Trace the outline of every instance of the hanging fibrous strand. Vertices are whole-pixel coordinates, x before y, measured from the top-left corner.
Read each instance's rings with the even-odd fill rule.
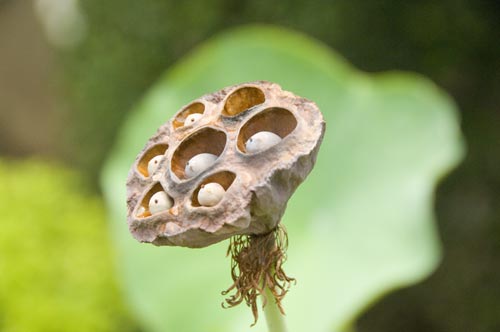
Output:
[[[238,235],[231,238],[227,253],[231,260],[231,275],[233,283],[228,289],[222,292],[223,295],[227,295],[232,292],[235,294],[229,296],[222,305],[226,308],[236,306],[244,301],[251,308],[254,318],[253,327],[258,319],[258,312],[257,299],[261,296],[262,307],[266,306],[268,301],[274,301],[282,314],[284,314],[284,310],[281,304],[282,300],[285,296],[295,279],[287,276],[283,269],[283,265],[286,260],[286,252],[288,245],[288,239],[285,227],[279,224],[277,228],[270,232],[262,235]],[[268,287],[273,298],[269,299],[266,295],[265,289]]]

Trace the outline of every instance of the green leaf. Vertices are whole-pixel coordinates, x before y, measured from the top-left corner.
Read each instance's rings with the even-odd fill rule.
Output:
[[[300,34],[273,27],[252,26],[229,31],[205,43],[173,68],[159,81],[128,119],[104,171],[102,181],[113,219],[113,231],[121,259],[120,271],[130,301],[142,323],[152,331],[265,331],[263,318],[250,330],[251,313],[244,305],[230,310],[221,309],[221,291],[230,284],[229,259],[224,257],[227,242],[197,250],[167,247],[160,248],[135,242],[126,230],[125,181],[129,167],[149,137],[183,105],[202,95],[236,83],[257,80],[275,81],[285,89],[315,101],[324,114],[327,128],[315,169],[290,200],[283,222],[288,229],[290,242],[287,272],[299,281],[284,301],[289,331],[336,331],[346,328],[361,311],[390,290],[416,283],[431,273],[440,261],[440,248],[434,223],[433,196],[437,181],[458,162],[463,154],[463,146],[454,103],[429,81],[414,74],[398,73],[367,75],[354,69],[325,46]]]

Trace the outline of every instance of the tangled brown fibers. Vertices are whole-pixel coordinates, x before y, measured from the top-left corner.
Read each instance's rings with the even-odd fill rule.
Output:
[[[262,295],[262,308],[264,308],[268,300],[265,293],[267,287],[273,296],[276,304],[282,314],[285,314],[281,302],[295,279],[286,275],[282,267],[286,259],[286,251],[288,244],[288,239],[286,231],[283,226],[279,225],[272,231],[263,235],[238,235],[231,238],[229,247],[227,253],[231,258],[231,273],[233,284],[226,290],[221,293],[225,295],[235,290],[235,294],[229,296],[222,305],[225,309],[236,306],[245,301],[247,305],[251,308],[254,318],[254,322],[252,326],[256,324],[258,317],[257,298]]]

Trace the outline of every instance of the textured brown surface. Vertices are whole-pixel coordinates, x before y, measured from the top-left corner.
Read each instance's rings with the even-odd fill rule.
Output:
[[[161,126],[137,157],[130,170],[127,185],[128,222],[131,233],[137,240],[158,245],[174,245],[192,247],[204,247],[237,234],[264,234],[274,229],[282,217],[288,200],[296,188],[305,178],[313,167],[325,127],[321,113],[314,103],[283,90],[277,84],[261,81],[232,86],[211,94],[205,95],[182,108],[173,119]],[[245,153],[244,144],[247,138],[259,131],[271,131],[282,137],[281,142],[267,150],[253,154]],[[200,206],[196,199],[196,194],[202,184],[213,181],[218,182],[226,189],[225,197],[214,207]],[[194,177],[186,179],[184,173],[185,164],[193,156],[204,151],[220,156],[213,166]],[[173,199],[174,205],[167,211],[153,215],[148,212],[148,198],[161,187]],[[158,169],[152,174],[147,174],[147,161],[155,155],[152,151],[161,151],[168,146]],[[196,113],[204,109],[203,117],[192,125],[182,126],[184,119],[194,108]],[[205,107],[191,106],[201,102]],[[265,98],[262,104],[262,94]]]

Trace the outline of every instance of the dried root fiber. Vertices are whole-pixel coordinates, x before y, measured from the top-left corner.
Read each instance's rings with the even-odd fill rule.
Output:
[[[286,230],[280,225],[272,231],[262,235],[238,235],[231,238],[229,247],[227,253],[231,258],[231,275],[234,283],[226,290],[221,293],[227,295],[234,291],[235,293],[229,296],[222,305],[226,308],[237,306],[244,301],[251,308],[254,318],[254,322],[252,326],[256,324],[258,317],[257,299],[261,295],[262,307],[266,306],[268,301],[274,301],[282,314],[285,314],[281,302],[295,279],[287,276],[283,269],[283,265],[286,259],[286,251],[288,244],[288,240]],[[264,292],[268,287],[274,299],[268,299]]]

